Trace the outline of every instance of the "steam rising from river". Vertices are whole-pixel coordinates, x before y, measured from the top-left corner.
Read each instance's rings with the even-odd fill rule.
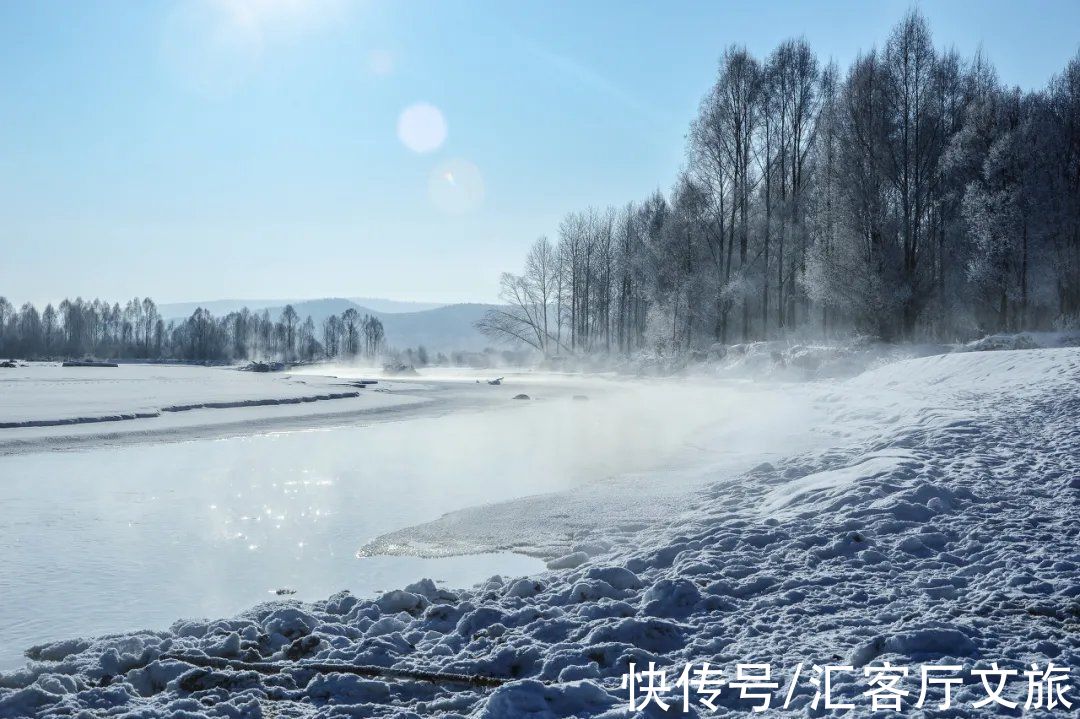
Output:
[[[470,507],[587,486],[621,474],[654,470],[656,481],[678,476],[678,465],[715,461],[708,453],[753,454],[790,425],[808,422],[799,392],[780,392],[751,384],[526,374],[508,375],[500,386],[487,385],[488,373],[443,370],[415,378],[382,379],[353,402],[379,390],[430,397],[429,408],[396,422],[356,415],[343,419],[338,428],[291,431],[229,439],[105,446],[77,452],[41,452],[0,458],[6,498],[0,510],[0,545],[6,548],[5,574],[0,578],[0,595],[11,612],[0,639],[9,654],[36,642],[73,635],[166,626],[178,616],[226,616],[270,597],[275,588],[296,589],[298,599],[317,599],[346,588],[362,594],[398,587],[426,575],[460,586],[495,573],[521,575],[542,567],[536,560],[508,555],[440,560],[394,557],[357,558],[356,551],[372,538]],[[344,382],[371,374],[367,369],[318,367],[317,372],[335,374]],[[529,401],[512,399],[523,392]]]

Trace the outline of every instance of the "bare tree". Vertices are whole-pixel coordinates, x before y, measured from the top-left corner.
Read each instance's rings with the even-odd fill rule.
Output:
[[[289,361],[295,357],[295,343],[296,329],[299,318],[297,313],[291,304],[287,304],[282,311],[280,320],[282,340],[284,344],[283,356]]]
[[[500,279],[500,298],[506,305],[488,311],[483,319],[477,323],[477,328],[486,335],[496,339],[522,342],[547,355],[561,348],[559,337],[551,331],[552,313],[558,311],[559,268],[555,252],[547,238],[542,236],[532,246],[528,255],[524,274],[519,276],[504,272]]]

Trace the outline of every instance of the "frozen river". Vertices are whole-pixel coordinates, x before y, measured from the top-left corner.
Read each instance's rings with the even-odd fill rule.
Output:
[[[677,420],[625,383],[564,381],[494,388],[461,381],[415,387],[415,396],[434,395],[437,401],[416,403],[417,411],[370,421],[337,419],[335,427],[300,421],[304,429],[213,437],[139,434],[134,442],[96,439],[50,450],[48,436],[28,450],[0,456],[0,546],[5,554],[0,579],[0,668],[17,665],[27,647],[48,640],[169,626],[176,618],[227,616],[262,601],[274,600],[277,588],[293,589],[299,599],[320,599],[345,588],[362,595],[397,588],[423,577],[466,587],[493,574],[520,575],[543,570],[540,560],[508,552],[444,558],[357,556],[357,548],[378,535],[436,519],[444,513],[488,503],[574,488],[597,478],[659,466],[684,449],[686,436],[722,415],[723,405],[709,402],[707,411],[680,413]],[[514,402],[509,398],[523,387],[538,401]],[[573,394],[587,391],[592,401],[573,400]]]

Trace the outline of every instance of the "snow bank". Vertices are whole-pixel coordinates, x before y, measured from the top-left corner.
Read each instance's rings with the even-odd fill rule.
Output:
[[[371,599],[340,594],[312,604],[285,601],[256,607],[233,619],[177,623],[169,631],[63,642],[32,649],[28,666],[0,676],[0,716],[90,715],[215,717],[280,716],[630,717],[620,680],[628,665],[655,662],[677,674],[685,662],[709,661],[731,671],[735,662],[767,662],[787,680],[796,664],[945,663],[962,665],[964,684],[954,690],[952,716],[993,715],[970,705],[984,695],[972,671],[995,662],[1021,671],[1032,660],[1079,668],[1080,516],[1075,507],[1080,484],[1080,349],[947,355],[898,363],[820,391],[838,440],[830,449],[778,458],[739,475],[719,476],[692,501],[669,507],[670,522],[614,533],[606,550],[597,543],[543,575],[522,579],[495,577],[469,590],[449,591],[427,580]],[[402,679],[410,670],[482,676],[494,683]],[[812,685],[797,683],[787,714],[811,715]],[[864,705],[863,685],[851,680],[833,685],[834,699]],[[715,716],[746,716],[733,688],[724,687]],[[389,672],[384,676],[350,676],[327,669],[335,662]],[[205,667],[211,658],[272,666],[271,670]],[[916,676],[903,685],[917,697]]]
[[[959,349],[963,351],[988,351],[1045,348],[1075,347],[1080,345],[1080,331],[1072,331],[1042,332],[1028,332],[991,335],[962,345]]]
[[[277,375],[273,376],[234,371],[228,368],[211,368],[176,365],[127,365],[104,369],[60,366],[53,364],[33,363],[0,375],[0,394],[5,398],[0,410],[0,429],[55,426],[152,418],[168,413],[202,409],[228,409],[298,404],[359,397],[361,392],[339,388],[340,382],[330,377]]]
[[[625,374],[652,376],[701,376],[744,379],[793,381],[849,378],[873,369],[905,360],[959,352],[1080,347],[1080,331],[998,333],[968,343],[888,343],[864,336],[829,341],[789,339],[732,344],[715,343],[706,350],[691,351],[677,356],[667,356],[646,350],[632,357],[582,359],[576,367],[579,371],[596,371],[613,370]]]

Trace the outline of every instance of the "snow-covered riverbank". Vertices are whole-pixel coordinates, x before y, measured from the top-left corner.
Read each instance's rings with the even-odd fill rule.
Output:
[[[711,485],[688,496],[671,493],[653,522],[572,522],[563,555],[552,564],[561,568],[528,578],[493,578],[469,590],[445,589],[425,580],[372,598],[341,594],[313,603],[273,602],[227,620],[176,623],[170,631],[61,642],[37,648],[27,668],[0,675],[0,716],[77,715],[80,711],[119,716],[344,716],[465,715],[484,717],[626,716],[627,690],[619,684],[630,663],[665,667],[672,684],[685,663],[708,661],[731,673],[738,662],[770,663],[781,687],[772,705],[811,715],[810,665],[956,664],[963,684],[954,688],[952,716],[990,714],[995,707],[971,708],[985,694],[974,671],[997,663],[1019,671],[1036,662],[1079,670],[1080,507],[1080,349],[1056,349],[933,356],[885,366],[849,381],[815,385],[809,398],[830,438],[825,447],[773,447],[767,462],[726,475],[714,463],[678,470],[708,472]],[[329,672],[333,663],[492,677],[504,683],[497,687]],[[834,676],[833,697],[870,712],[861,670]],[[483,543],[491,537],[469,521],[441,525],[448,542]],[[752,705],[724,686],[715,712],[696,706],[701,715],[746,714]],[[496,514],[526,521],[537,500],[512,500]],[[620,494],[664,480],[664,470],[617,486]],[[903,682],[909,708],[918,695],[917,670]],[[1024,703],[1022,676],[1005,693]],[[802,662],[804,674],[785,698],[794,669]],[[238,664],[231,668],[207,668],[212,658]]]
[[[355,379],[344,379],[327,372],[312,375],[242,372],[230,367],[206,367],[185,365],[123,364],[117,367],[62,367],[57,363],[31,363],[0,373],[0,455],[159,441],[242,435],[261,431],[333,424],[367,415],[407,412],[426,401],[425,397],[397,392],[412,385],[385,380],[379,385],[357,386]]]

